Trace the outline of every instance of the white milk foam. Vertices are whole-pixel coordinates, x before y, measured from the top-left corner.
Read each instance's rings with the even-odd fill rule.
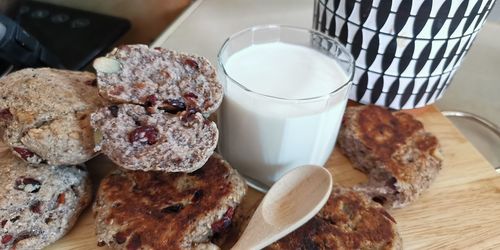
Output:
[[[297,45],[276,42],[251,46],[233,54],[225,64],[227,74],[254,93],[248,92],[226,79],[225,96],[219,115],[219,128],[221,135],[219,150],[228,161],[243,174],[269,186],[285,173],[292,168],[307,164],[324,165],[330,155],[335,143],[342,116],[346,105],[348,88],[344,88],[334,95],[327,95],[350,80],[334,59],[312,49]],[[322,97],[314,100],[280,100],[263,96],[259,94],[288,99],[298,99]]]

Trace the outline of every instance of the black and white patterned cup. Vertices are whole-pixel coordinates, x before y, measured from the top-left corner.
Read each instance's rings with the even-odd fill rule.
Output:
[[[353,87],[350,94],[350,99],[366,104],[371,103],[396,109],[408,109],[421,107],[433,103],[442,96],[488,15],[496,0],[315,0],[313,27],[318,30],[338,39],[354,56],[356,63]]]

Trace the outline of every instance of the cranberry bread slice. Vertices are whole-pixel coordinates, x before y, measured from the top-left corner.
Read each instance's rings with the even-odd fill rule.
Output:
[[[97,72],[98,87],[102,96],[117,103],[130,103],[157,107],[174,113],[188,109],[193,109],[199,111],[207,117],[217,109],[223,99],[223,89],[217,78],[214,68],[206,58],[194,55],[185,54],[161,48],[150,48],[145,45],[124,45],[115,49],[105,57],[97,58],[93,65]]]
[[[96,220],[96,230],[98,241],[101,246],[107,245],[115,249],[219,249],[209,241],[213,235],[223,233],[230,224],[233,216],[234,210],[241,202],[246,192],[246,185],[243,178],[226,162],[219,155],[212,155],[204,167],[192,173],[176,173],[117,170],[109,175],[101,182],[93,209]]]
[[[130,104],[115,105],[100,109],[91,115],[91,123],[95,130],[96,138],[96,151],[100,150],[119,166],[131,170],[179,172],[192,172],[203,166],[214,151],[218,138],[218,131],[215,123],[206,119],[199,113],[193,113],[186,111],[176,114],[172,114],[165,112],[150,113],[142,106]]]
[[[338,142],[342,151],[351,161],[355,168],[369,175],[369,182],[356,186],[358,190],[365,192],[375,200],[387,207],[398,208],[406,206],[416,199],[423,191],[427,189],[436,177],[441,168],[443,160],[437,138],[433,135],[425,131],[422,123],[409,114],[401,112],[392,113],[386,109],[372,105],[366,106],[348,107],[345,114],[339,136]]]

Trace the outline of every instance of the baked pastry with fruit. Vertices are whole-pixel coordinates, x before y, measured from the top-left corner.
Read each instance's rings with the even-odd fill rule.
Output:
[[[394,218],[380,205],[370,200],[367,196],[352,189],[334,186],[332,193],[326,204],[315,217],[301,227],[285,237],[266,248],[270,250],[287,249],[368,249],[379,250],[402,249],[402,241],[399,235]]]
[[[32,165],[21,160],[9,153],[0,158],[0,211],[0,249],[34,250],[44,248],[62,237],[72,228],[81,212],[91,201],[92,194],[89,176],[85,168],[81,166],[48,166]]]
[[[54,165],[77,164],[85,162],[95,155],[94,149],[93,133],[90,123],[90,114],[99,107],[104,105],[103,99],[98,95],[98,91],[95,85],[95,74],[88,72],[81,72],[43,68],[33,69],[29,68],[14,72],[0,79],[0,133],[4,142],[10,146],[16,155],[31,163],[38,163],[42,162]]]
[[[160,111],[151,114],[144,106],[130,104],[114,105],[100,109],[91,116],[91,122],[96,134],[96,151],[100,150],[119,166],[131,170],[179,172],[191,172],[201,167],[213,153],[218,139],[218,131],[215,123],[204,118],[201,113],[186,111],[176,114]]]
[[[145,45],[124,45],[115,49],[104,57],[98,58],[94,61],[93,65],[97,72],[98,87],[102,96],[116,103],[129,103],[156,107],[174,113],[190,109],[198,111],[207,116],[218,108],[223,98],[223,88],[217,79],[215,69],[206,58],[177,52],[161,48],[150,48]]]
[[[423,191],[427,189],[434,180],[441,169],[443,158],[438,140],[434,135],[425,131],[422,123],[409,114],[402,112],[393,113],[386,109],[372,105],[367,106],[347,107],[339,134],[338,143],[342,151],[351,161],[355,167],[369,176],[369,181],[357,186],[357,189],[366,193],[374,200],[388,207],[398,208],[406,206],[416,199]]]
[[[96,232],[99,246],[107,245],[115,249],[219,249],[209,241],[213,235],[223,233],[230,224],[233,216],[234,210],[241,202],[246,192],[246,185],[242,177],[218,155],[212,155],[204,167],[192,173],[178,173],[131,171],[121,169],[113,172],[101,182],[93,209],[96,220]]]

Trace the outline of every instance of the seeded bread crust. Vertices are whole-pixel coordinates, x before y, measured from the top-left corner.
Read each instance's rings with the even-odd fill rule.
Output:
[[[380,205],[370,200],[367,196],[351,189],[334,186],[330,197],[326,204],[315,217],[304,225],[287,236],[266,248],[270,250],[287,249],[357,249],[390,250],[402,249],[402,241],[399,235],[394,218]]]
[[[365,192],[374,200],[389,208],[400,208],[406,206],[416,199],[425,190],[429,187],[441,169],[443,157],[440,152],[440,148],[437,138],[424,130],[423,124],[407,113],[393,113],[381,107],[370,105],[368,106],[348,107],[345,113],[342,126],[339,135],[338,142],[342,151],[351,161],[355,168],[369,175],[369,182],[356,186],[357,190]]]
[[[218,108],[223,98],[223,86],[218,82],[214,68],[206,58],[194,55],[185,54],[161,48],[149,48],[145,45],[125,45],[117,48],[103,58],[99,58],[94,61],[94,66],[96,70],[99,89],[102,96],[117,103],[130,103],[144,105],[154,105],[170,111],[181,111],[187,109],[195,109],[207,116]]]
[[[13,153],[31,163],[45,162],[54,165],[80,164],[88,160],[95,155],[93,138],[89,120],[89,114],[105,104],[98,94],[98,90],[95,86],[95,75],[89,72],[80,72],[42,68],[34,69],[28,68],[10,74],[0,79],[0,134],[5,142],[13,149]]]
[[[210,243],[210,238],[216,233],[222,233],[230,225],[234,209],[239,205],[246,192],[246,185],[242,177],[219,156],[214,154],[202,168],[192,173],[173,173],[118,170],[112,173],[101,182],[93,209],[96,220],[96,232],[98,240],[100,246],[108,245],[114,249],[144,249],[219,249],[216,245]]]
[[[201,167],[213,153],[218,139],[218,132],[216,124],[206,119],[199,113],[182,112],[176,115],[165,112],[149,113],[142,106],[130,104],[122,104],[99,109],[96,113],[91,114],[91,123],[96,131],[97,140],[95,151],[100,150],[119,166],[131,170],[179,172],[191,172]]]
[[[0,215],[0,249],[34,250],[44,248],[62,237],[72,228],[81,212],[91,201],[91,188],[89,176],[84,167],[65,166],[31,165],[21,160],[9,153],[0,159]]]

